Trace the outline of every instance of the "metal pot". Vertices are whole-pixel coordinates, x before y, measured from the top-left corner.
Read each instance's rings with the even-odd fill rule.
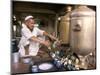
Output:
[[[69,44],[69,36],[70,22],[70,18],[71,10],[71,6],[68,6],[66,9],[66,13],[63,17],[62,15],[61,18],[59,28],[59,37],[61,41],[62,39],[62,43],[65,44]]]
[[[12,54],[12,59],[13,57],[12,61],[13,59],[13,63],[18,63],[19,61],[19,54],[20,53],[16,52]]]
[[[94,11],[86,6],[79,6],[79,7],[72,11],[71,16],[71,33],[70,40],[71,50],[73,50],[76,54],[84,56],[89,54],[91,52],[95,50],[95,11]]]
[[[38,72],[38,66],[37,65],[33,65],[32,68],[32,72]]]

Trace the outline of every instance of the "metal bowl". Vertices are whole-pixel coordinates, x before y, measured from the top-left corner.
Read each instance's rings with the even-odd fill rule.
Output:
[[[47,71],[53,68],[53,64],[49,63],[43,63],[39,65],[39,69],[43,71]]]
[[[23,63],[26,63],[27,64],[31,62],[32,60],[32,58],[30,57],[25,57],[23,58],[22,59]]]

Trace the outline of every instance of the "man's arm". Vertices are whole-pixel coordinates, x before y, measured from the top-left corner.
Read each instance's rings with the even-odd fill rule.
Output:
[[[44,35],[49,37],[53,40],[58,41],[58,39],[50,34],[48,34],[48,33],[44,31],[43,34]]]
[[[48,47],[49,46],[49,42],[47,41],[45,41],[41,40],[34,36],[33,36],[28,40],[33,41],[39,42],[39,43],[44,45]]]
[[[28,40],[33,41],[39,42],[41,44],[46,45],[44,46],[49,46],[49,43],[46,41],[41,40],[34,36],[33,35],[30,31],[29,29],[25,28],[23,28],[22,31],[23,36],[25,36]]]
[[[55,40],[57,41],[58,39],[50,34],[49,34],[45,31],[42,30],[38,28],[36,28],[38,32],[39,35],[44,35],[49,37],[50,39]]]

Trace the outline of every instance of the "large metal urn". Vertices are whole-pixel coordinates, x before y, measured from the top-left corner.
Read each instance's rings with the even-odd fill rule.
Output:
[[[69,29],[70,25],[70,18],[71,10],[71,6],[68,6],[66,9],[66,14],[63,16],[61,16],[60,25],[59,26],[60,40],[62,40],[62,43],[65,44],[69,44],[69,31],[70,27]]]
[[[96,25],[95,20],[95,11],[94,11],[86,6],[79,6],[74,10],[72,11],[71,16],[71,27],[70,42],[71,50],[73,50],[76,54],[80,55],[85,56],[94,51],[95,49],[95,26],[96,28],[95,23]]]

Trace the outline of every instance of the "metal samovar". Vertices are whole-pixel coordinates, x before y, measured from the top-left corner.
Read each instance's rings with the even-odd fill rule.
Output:
[[[94,11],[86,6],[77,6],[77,7],[76,9],[72,11],[71,16],[71,30],[70,34],[71,32],[70,41],[71,50],[77,54],[80,58],[82,60],[81,63],[82,61],[81,65],[84,65],[81,67],[86,66],[83,68],[87,69],[85,60],[89,54],[95,51],[95,46],[96,48],[95,43],[95,26],[96,28],[95,23],[96,25],[95,20],[95,11]],[[85,66],[84,64],[85,62]]]

